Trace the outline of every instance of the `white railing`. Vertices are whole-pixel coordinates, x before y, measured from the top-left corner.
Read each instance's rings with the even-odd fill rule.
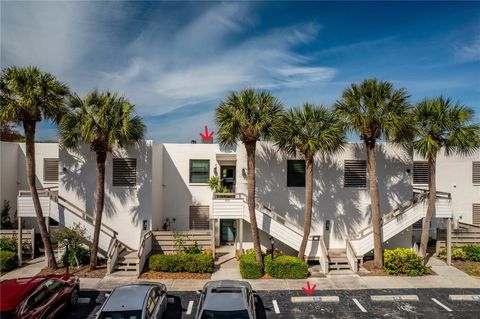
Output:
[[[347,259],[351,268],[353,272],[358,272],[358,257],[357,257],[354,249],[350,240],[350,239],[347,238],[346,241],[346,253]]]
[[[320,236],[320,248],[319,253],[320,251],[319,259],[319,263],[322,269],[323,273],[328,273],[329,269],[329,263],[328,250],[323,239],[323,236]]]
[[[107,253],[107,275],[112,273],[113,272],[114,272],[118,257],[119,253],[120,243],[116,238],[114,238]]]
[[[138,277],[139,276],[143,270],[146,262],[153,248],[153,233],[150,229],[150,231],[147,231],[142,234],[137,255],[137,267],[136,271]]]

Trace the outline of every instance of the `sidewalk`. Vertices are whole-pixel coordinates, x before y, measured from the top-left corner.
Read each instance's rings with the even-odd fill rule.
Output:
[[[436,258],[431,258],[428,263],[437,275],[417,277],[361,276],[357,274],[336,275],[330,274],[323,278],[311,278],[299,280],[283,279],[269,279],[245,280],[252,284],[253,290],[300,290],[309,281],[311,285],[317,285],[317,289],[330,290],[347,289],[351,290],[366,289],[445,288],[480,288],[480,278],[472,277]],[[194,291],[202,288],[208,280],[200,280],[196,279],[180,280],[169,279],[165,280],[152,280],[138,279],[134,276],[121,275],[110,275],[102,279],[90,278],[80,278],[81,289],[91,289],[107,291],[119,286],[141,282],[163,282],[169,291]],[[212,275],[212,280],[241,279],[235,259],[231,259],[228,253],[217,261],[218,271]],[[24,277],[35,276],[46,264],[45,258],[41,257],[26,263],[23,267],[10,272],[1,277],[0,280]]]

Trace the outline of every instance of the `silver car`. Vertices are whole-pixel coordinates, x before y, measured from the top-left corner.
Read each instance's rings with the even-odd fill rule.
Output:
[[[200,295],[196,317],[198,319],[255,319],[255,300],[254,291],[249,283],[244,281],[224,280],[208,282],[199,293]]]
[[[162,318],[164,312],[167,306],[167,291],[164,284],[134,284],[116,288],[108,295],[106,300],[97,314],[97,319],[157,319]]]

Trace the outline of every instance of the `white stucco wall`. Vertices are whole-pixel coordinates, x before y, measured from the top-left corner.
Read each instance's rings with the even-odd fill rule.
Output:
[[[189,165],[190,159],[201,159],[210,160],[210,176],[214,176],[215,164],[219,173],[220,167],[216,160],[216,153],[220,152],[219,144],[163,144],[163,218],[176,218],[175,227],[176,230],[189,230],[189,206],[205,205],[211,207],[213,192],[209,188],[207,183],[189,183]]]
[[[19,148],[18,143],[4,142],[0,142],[0,209],[3,209],[4,205],[4,201],[9,201],[10,206],[11,208],[10,213],[12,219],[17,206],[16,202],[18,187],[18,156]]]
[[[316,159],[314,174],[314,193],[312,230],[311,235],[323,235],[327,246],[331,248],[344,248],[344,240],[347,235],[355,233],[369,224],[371,219],[370,210],[370,200],[368,187],[363,189],[343,187],[343,161],[350,159],[366,159],[366,154],[362,145],[352,143],[347,145],[345,150],[334,155]],[[271,143],[259,143],[257,148],[256,163],[256,193],[257,199],[279,214],[303,228],[304,218],[304,204],[305,192],[303,187],[286,187],[287,160],[292,158],[277,150]],[[395,206],[410,199],[412,195],[411,174],[406,171],[412,168],[412,155],[399,147],[389,144],[379,144],[376,152],[378,178],[380,194],[381,211],[386,214]],[[247,192],[247,182],[242,170],[246,168],[246,154],[244,146],[240,144],[237,148],[237,192]],[[403,244],[411,241],[411,235],[406,235],[406,239],[395,239]],[[330,231],[325,230],[325,220],[330,220]]]
[[[152,179],[153,141],[143,141],[124,150],[117,150],[108,155],[106,163],[105,200],[102,222],[118,232],[118,239],[132,248],[137,250],[144,220],[148,221],[149,229],[152,225],[152,210],[153,205],[152,196]],[[94,216],[95,208],[96,164],[95,154],[91,152],[88,146],[84,146],[75,151],[71,151],[63,149],[60,152],[60,167],[66,168],[60,175],[60,181],[59,194],[88,213]],[[116,157],[137,158],[137,185],[132,187],[112,187],[112,156]]]
[[[451,193],[454,218],[467,223],[472,223],[472,203],[480,203],[480,185],[474,185],[472,181],[472,161],[480,161],[480,150],[469,156],[452,155],[447,157],[442,150],[437,158],[436,175],[437,190]],[[414,153],[414,161],[425,161],[419,154]],[[436,221],[431,227],[434,228],[438,225],[443,227],[442,221]]]
[[[36,180],[36,184],[38,188],[42,188],[56,186],[58,185],[58,182],[44,182],[44,158],[59,158],[59,143],[35,143],[35,160]],[[25,143],[19,143],[18,166],[18,174],[19,190],[28,190],[27,178],[26,173],[26,152]]]
[[[151,229],[158,230],[156,229],[161,229],[163,217],[162,204],[163,206],[163,145],[158,143],[153,143],[152,146],[152,213],[152,225]]]

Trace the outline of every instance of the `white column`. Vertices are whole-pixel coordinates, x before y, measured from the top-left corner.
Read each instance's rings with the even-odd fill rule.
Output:
[[[22,264],[22,218],[20,217],[18,217],[18,227],[17,248],[18,262],[18,266],[21,266]]]
[[[240,233],[239,240],[239,248],[240,256],[243,252],[243,222],[243,218],[240,218],[239,221],[239,235]]]
[[[447,264],[450,265],[451,265],[451,260],[452,252],[451,248],[452,232],[452,218],[448,218],[447,223],[447,239],[446,237],[447,245]]]

